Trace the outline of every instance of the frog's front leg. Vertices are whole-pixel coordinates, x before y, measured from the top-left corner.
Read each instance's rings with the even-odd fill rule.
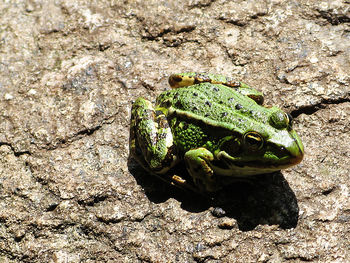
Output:
[[[204,148],[198,148],[196,149],[190,150],[186,152],[184,158],[188,172],[189,172],[196,186],[203,191],[212,192],[218,189],[216,180],[214,176],[214,173],[212,169],[209,164],[209,162],[213,161],[214,157],[212,153],[208,150]]]
[[[131,118],[130,141],[130,150],[134,157],[145,169],[149,169],[153,172],[159,174],[165,173],[175,164],[176,160],[175,148],[173,144],[173,137],[165,114],[161,111],[155,110],[151,102],[142,98],[138,98],[134,103],[132,107]]]

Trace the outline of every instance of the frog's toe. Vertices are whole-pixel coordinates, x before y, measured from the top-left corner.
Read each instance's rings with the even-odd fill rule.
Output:
[[[184,158],[186,165],[187,169],[192,178],[194,183],[197,187],[203,191],[210,192],[217,190],[217,183],[215,178],[214,173],[209,164],[214,158],[212,153],[208,150],[204,148],[198,148],[193,150],[187,151]]]

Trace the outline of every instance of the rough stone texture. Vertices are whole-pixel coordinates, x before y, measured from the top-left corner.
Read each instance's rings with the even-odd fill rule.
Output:
[[[293,1],[269,0],[227,1],[223,0],[141,1],[33,1],[0,1],[0,262],[288,262],[350,262],[350,2],[345,0],[309,0]],[[175,189],[148,175],[128,157],[128,130],[131,102],[139,96],[151,99],[167,88],[167,75],[184,71],[215,72],[235,77],[264,92],[267,104],[279,105],[295,117],[295,127],[304,142],[306,153],[304,161],[296,167],[268,176],[263,176],[253,184],[236,184],[218,194],[214,201]]]

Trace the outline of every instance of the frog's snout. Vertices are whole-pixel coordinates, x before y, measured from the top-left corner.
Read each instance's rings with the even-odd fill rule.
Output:
[[[300,163],[302,160],[304,156],[304,152],[303,151],[299,151],[299,153],[297,154],[292,156],[291,160],[291,164],[295,165]]]
[[[294,139],[294,144],[289,151],[291,156],[291,164],[295,165],[301,162],[304,156],[304,148],[302,143],[299,137],[297,135]]]

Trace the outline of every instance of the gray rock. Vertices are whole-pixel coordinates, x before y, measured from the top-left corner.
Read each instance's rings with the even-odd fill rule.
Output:
[[[350,262],[350,193],[350,86],[350,6],[348,1],[242,1],[209,0],[173,1],[62,1],[2,1],[0,8],[0,262],[302,262]],[[128,141],[131,102],[140,96],[153,100],[161,92],[168,88],[167,75],[183,71],[215,72],[234,77],[262,91],[267,104],[281,106],[295,118],[295,127],[304,142],[307,155],[300,165],[270,176],[264,176],[254,184],[235,185],[210,200],[172,187],[149,175],[129,158]]]

